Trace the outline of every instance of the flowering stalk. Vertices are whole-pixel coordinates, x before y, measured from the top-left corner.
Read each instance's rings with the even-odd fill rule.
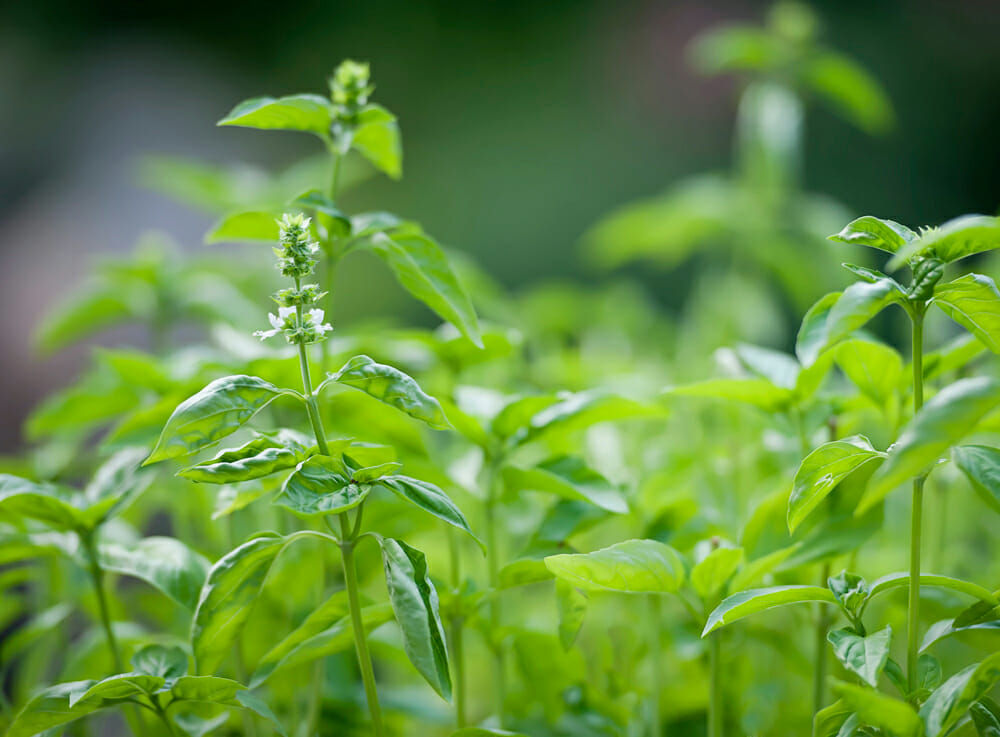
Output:
[[[281,334],[288,343],[297,345],[307,410],[320,455],[329,455],[329,449],[311,379],[306,345],[323,342],[333,326],[323,322],[324,311],[311,306],[325,295],[315,284],[303,284],[301,280],[313,274],[317,263],[316,255],[320,247],[310,234],[310,219],[303,216],[286,214],[279,222],[280,246],[274,249],[281,273],[294,280],[294,287],[278,291],[273,297],[279,306],[278,314],[268,314],[273,329],[254,333],[263,340]],[[371,658],[367,645],[361,612],[354,552],[361,512],[359,507],[353,526],[346,512],[340,514],[341,548],[345,582],[348,595],[357,656],[376,737],[382,737],[384,731]]]

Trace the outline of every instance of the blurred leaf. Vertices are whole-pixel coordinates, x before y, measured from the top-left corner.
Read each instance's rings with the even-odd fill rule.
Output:
[[[841,291],[825,295],[819,300],[806,312],[797,335],[795,353],[802,365],[808,367],[814,364],[825,347],[826,339],[826,325],[830,312],[842,295]]]
[[[600,508],[616,514],[628,513],[628,506],[620,490],[578,458],[567,456],[561,456],[546,461],[533,468],[526,469],[511,465],[505,466],[502,471],[505,493],[513,495],[525,491],[551,493],[565,499],[576,499],[586,501]]]
[[[149,537],[131,545],[112,543],[102,543],[99,548],[99,563],[103,570],[135,577],[147,582],[189,610],[194,611],[211,565],[207,559],[193,551],[180,541],[169,537]]]
[[[185,674],[188,668],[188,656],[181,647],[166,647],[159,645],[150,645],[139,650],[131,659],[131,664],[137,672],[171,681]]]
[[[559,620],[558,632],[560,642],[563,648],[567,650],[572,647],[582,626],[588,608],[588,599],[586,595],[570,583],[562,579],[557,579],[555,585],[557,609]]]
[[[712,551],[691,570],[690,576],[692,585],[699,596],[702,600],[706,600],[720,592],[729,580],[744,561],[744,552],[742,548],[720,547]]]
[[[316,134],[325,140],[329,138],[331,122],[330,101],[318,95],[308,94],[299,94],[279,98],[267,97],[260,97],[249,99],[238,104],[231,112],[217,123],[221,126],[228,125],[261,129],[276,129],[306,131]]]
[[[790,389],[782,388],[765,379],[751,378],[721,378],[706,380],[683,386],[672,387],[665,390],[668,395],[714,398],[748,404],[768,412],[777,412],[785,410],[792,401],[793,393]]]
[[[1000,679],[1000,653],[994,653],[978,664],[970,665],[946,681],[930,695],[919,711],[926,726],[926,737],[937,737],[948,732],[968,711],[972,704],[988,694],[992,688]]]
[[[976,445],[965,445],[952,448],[951,455],[955,464],[966,476],[982,499],[996,511],[1000,511],[1000,450],[986,446]]]
[[[268,212],[250,211],[226,214],[216,221],[205,236],[204,241],[208,245],[223,242],[256,241],[278,242],[280,234],[274,213]]]
[[[884,133],[891,128],[894,122],[893,110],[885,93],[875,78],[853,60],[835,52],[825,51],[804,60],[800,73],[804,85],[829,103],[847,119],[870,134]]]
[[[889,697],[869,688],[840,682],[834,684],[834,692],[857,713],[862,723],[877,727],[899,737],[921,737],[923,733],[923,725],[920,718],[914,708],[905,702]]]
[[[883,407],[898,390],[902,376],[903,366],[902,358],[896,350],[884,344],[862,339],[851,339],[841,343],[834,352],[836,362],[843,372],[860,391],[878,405]]]
[[[358,115],[357,126],[353,132],[352,146],[376,167],[394,179],[399,179],[402,173],[402,144],[396,117],[380,106],[369,103]]]
[[[545,558],[545,565],[556,576],[584,590],[603,591],[616,591],[626,593],[676,593],[685,579],[684,564],[678,553],[669,546],[654,540],[628,540],[591,553],[554,555]]]

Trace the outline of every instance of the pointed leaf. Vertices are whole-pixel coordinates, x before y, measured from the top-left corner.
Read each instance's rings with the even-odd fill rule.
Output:
[[[831,631],[827,637],[833,648],[836,656],[846,669],[852,671],[873,688],[877,688],[879,676],[887,663],[892,634],[891,628],[887,627],[863,638],[850,630],[842,629]]]
[[[926,737],[937,737],[944,734],[966,714],[973,703],[988,695],[993,686],[1000,680],[1000,653],[995,653],[979,663],[969,666],[947,680],[931,694],[921,708],[920,713],[926,726]]]
[[[923,725],[919,716],[912,706],[903,701],[895,699],[868,688],[845,683],[835,683],[834,692],[850,707],[856,712],[862,723],[876,727],[896,737],[923,737]]]
[[[358,113],[358,123],[353,132],[352,147],[370,161],[374,166],[394,179],[399,179],[402,172],[402,146],[400,132],[396,118],[390,112],[375,104],[369,104],[366,108]]]
[[[303,434],[283,428],[275,433],[254,433],[254,438],[238,448],[226,449],[213,458],[179,471],[177,475],[196,482],[219,484],[239,482],[260,478],[295,466],[315,451],[315,446]]]
[[[830,236],[830,240],[851,245],[861,245],[895,254],[901,248],[917,239],[917,234],[908,228],[894,221],[870,216],[864,216],[856,219],[843,228],[838,234]]]
[[[559,619],[558,631],[560,643],[565,650],[569,650],[575,641],[582,626],[588,607],[588,599],[587,595],[568,582],[562,579],[557,579],[555,584],[557,608]]]
[[[373,488],[370,484],[360,484],[353,482],[349,471],[342,461],[328,456],[315,455],[300,463],[284,483],[281,492],[275,500],[275,504],[286,508],[301,516],[325,515],[345,512],[361,504]]]
[[[882,500],[891,491],[905,482],[929,470],[946,450],[974,430],[977,423],[1000,403],[1000,380],[984,377],[960,380],[947,387],[929,401],[904,428],[884,463],[871,478],[865,493],[858,505],[857,514],[861,514]]]
[[[842,295],[841,291],[825,295],[819,300],[806,312],[799,329],[796,340],[795,352],[803,366],[808,367],[814,364],[825,347],[826,337],[826,325],[830,312]]]
[[[720,547],[712,551],[692,569],[690,577],[692,585],[700,597],[705,600],[717,594],[725,585],[744,561],[744,548]]]
[[[472,531],[460,509],[440,488],[427,482],[402,475],[392,475],[378,479],[377,484],[387,489],[437,518],[466,533],[479,544],[485,554],[485,547]]]
[[[814,586],[794,585],[755,589],[736,593],[726,598],[709,616],[702,633],[702,637],[723,626],[728,625],[749,615],[786,605],[809,602],[838,603],[833,593],[827,588]]]
[[[896,350],[884,344],[868,340],[854,339],[842,342],[835,351],[836,364],[860,391],[878,405],[884,405],[898,391],[903,370],[903,359]]]
[[[304,131],[314,133],[325,139],[329,137],[331,122],[330,101],[318,95],[310,94],[300,94],[276,98],[263,96],[246,100],[238,104],[231,112],[218,122],[219,126],[236,126],[260,129],[275,129]]]
[[[359,355],[352,358],[337,372],[324,381],[317,389],[317,393],[330,383],[337,383],[356,388],[377,399],[423,422],[435,429],[449,429],[450,425],[438,401],[424,392],[413,378],[391,366],[377,363],[367,355]]]
[[[96,681],[77,681],[57,685],[46,689],[30,700],[12,722],[5,733],[6,737],[35,737],[50,729],[76,720],[107,706],[106,704],[90,702],[81,703],[76,699],[71,707],[70,700],[76,695],[85,693]]]
[[[926,231],[917,239],[909,243],[896,254],[889,262],[888,269],[893,270],[905,264],[912,256],[927,253],[947,263],[955,261],[977,253],[1000,247],[1000,219],[983,215],[963,215],[950,220],[938,227]]]
[[[867,438],[860,434],[845,439],[829,442],[813,450],[802,462],[796,473],[788,503],[787,520],[789,531],[793,532],[842,480],[872,460],[884,458],[885,454],[874,449]]]
[[[181,647],[167,647],[160,645],[149,645],[135,653],[131,659],[132,666],[137,672],[161,678],[168,681],[178,678],[186,673],[188,668],[188,656]]]
[[[468,294],[453,270],[440,246],[432,239],[422,232],[393,231],[392,233],[380,232],[371,236],[369,243],[373,252],[387,264],[403,287],[446,321],[452,323],[459,331],[479,348],[483,348],[476,313]]]
[[[178,406],[170,416],[153,451],[144,463],[149,464],[190,454],[211,446],[238,429],[276,398],[283,395],[300,396],[295,392],[277,387],[257,377],[242,375],[235,375],[217,379]]]
[[[438,596],[428,576],[425,555],[402,541],[386,538],[381,540],[386,580],[394,613],[403,635],[404,648],[410,660],[437,693],[447,700],[451,698],[451,681],[444,632],[438,610]]]

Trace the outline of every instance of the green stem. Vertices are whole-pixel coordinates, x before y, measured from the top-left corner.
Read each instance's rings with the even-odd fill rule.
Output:
[[[325,316],[328,321],[332,322],[334,311],[334,299],[336,275],[339,257],[334,248],[334,238],[329,234],[323,245],[325,258],[323,268],[324,274],[323,283],[321,287],[327,289],[327,295],[324,301]],[[343,156],[336,150],[332,150],[332,172],[328,192],[328,199],[335,204],[339,185],[340,173]],[[321,345],[321,367],[325,374],[329,369],[329,348],[327,342],[323,341]]]
[[[350,538],[351,531],[346,512],[339,515],[343,538],[340,545],[342,553],[343,566],[356,651],[367,701],[372,720],[374,737],[383,737],[385,733],[382,718],[371,657],[368,647],[361,611],[354,554],[355,539]]]
[[[497,545],[498,503],[496,471],[499,461],[488,461],[486,482],[487,486],[487,494],[485,511],[488,581],[491,594],[490,611],[490,636],[497,639],[490,643],[493,655],[495,713],[499,727],[504,728],[504,709],[506,694],[505,663],[503,641],[501,634],[502,614],[500,597],[499,562],[500,555]]]
[[[157,703],[156,706],[155,711],[166,727],[168,732],[171,737],[178,737],[178,734],[172,722],[166,712],[164,708]]]
[[[660,701],[663,683],[663,650],[661,620],[661,603],[659,595],[654,594],[649,596],[649,620],[651,644],[651,685],[650,712],[651,734],[655,737],[661,737],[663,733],[662,716],[660,706]]]
[[[825,706],[826,686],[827,654],[828,647],[827,640],[827,631],[830,624],[827,609],[823,604],[816,604],[815,654],[815,663],[813,685],[813,714],[817,713]],[[822,568],[819,586],[826,587],[831,571],[830,562],[826,562]]]
[[[371,658],[368,648],[361,611],[354,554],[355,539],[347,514],[342,512],[339,516],[342,535],[341,546],[345,584],[347,591],[356,651],[374,731],[375,737],[383,737],[384,731]],[[320,454],[330,455],[321,416],[312,386],[307,352],[304,344],[299,344],[299,358],[307,411]],[[302,306],[297,306],[298,323],[302,325]],[[295,285],[299,287],[299,279]]]
[[[913,480],[912,508],[911,516],[909,586],[907,629],[907,674],[910,690],[914,690],[918,674],[919,641],[918,637],[920,593],[919,588],[923,492],[925,476],[921,475]],[[923,306],[919,305],[912,313],[912,341],[913,395],[914,413],[918,412],[923,404]]]
[[[721,640],[719,632],[714,632],[709,637],[709,674],[710,678],[709,691],[708,720],[708,737],[723,737],[722,679],[721,664]]]
[[[451,646],[453,678],[453,691],[455,706],[455,725],[458,730],[467,725],[464,640],[464,619],[462,605],[459,598],[461,594],[461,565],[459,543],[455,531],[449,527],[448,534],[452,598],[452,614],[449,624],[449,637]]]
[[[81,535],[81,540],[86,550],[89,561],[89,570],[97,600],[100,620],[114,665],[116,673],[124,673],[123,661],[118,643],[112,627],[109,606],[104,580],[104,572],[99,563],[97,548],[93,532],[88,532]]]

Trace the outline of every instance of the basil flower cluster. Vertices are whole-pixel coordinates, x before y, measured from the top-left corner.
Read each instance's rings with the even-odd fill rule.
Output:
[[[374,87],[370,80],[370,64],[345,59],[334,71],[329,80],[330,92],[330,97],[336,108],[335,114],[339,118],[351,118],[361,108],[367,104]]]
[[[282,274],[295,280],[295,286],[277,291],[272,297],[280,307],[276,316],[273,312],[268,315],[272,330],[255,331],[254,335],[263,340],[282,334],[289,344],[303,345],[322,341],[333,328],[329,323],[324,323],[324,310],[317,308],[307,309],[325,295],[316,284],[301,284],[302,278],[310,276],[314,271],[317,261],[318,244],[313,240],[309,228],[311,219],[300,215],[285,214],[278,222],[280,245],[273,249],[279,261],[278,267]]]

